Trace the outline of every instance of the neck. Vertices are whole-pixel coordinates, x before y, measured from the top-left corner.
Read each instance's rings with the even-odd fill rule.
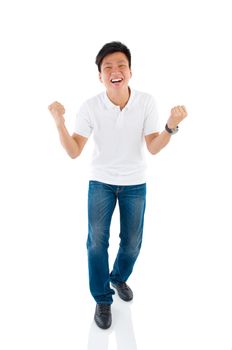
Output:
[[[112,103],[120,107],[121,110],[125,107],[129,99],[130,95],[130,89],[131,88],[127,87],[123,90],[119,91],[107,91],[107,95],[109,99],[110,99]]]

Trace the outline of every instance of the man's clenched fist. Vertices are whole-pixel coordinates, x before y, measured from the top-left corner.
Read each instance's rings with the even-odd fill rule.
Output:
[[[49,104],[48,108],[54,119],[57,126],[64,124],[64,117],[65,109],[63,105],[56,101],[57,102],[53,102],[50,106]]]
[[[185,118],[186,118],[188,113],[187,112],[185,106],[177,106],[171,109],[171,113],[167,123],[169,128],[176,128],[177,125]]]

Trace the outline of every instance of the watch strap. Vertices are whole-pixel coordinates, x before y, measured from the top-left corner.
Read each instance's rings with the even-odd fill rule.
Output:
[[[177,133],[179,129],[178,125],[177,124],[176,128],[172,128],[172,129],[168,127],[168,125],[166,122],[165,129],[168,133],[173,134]]]

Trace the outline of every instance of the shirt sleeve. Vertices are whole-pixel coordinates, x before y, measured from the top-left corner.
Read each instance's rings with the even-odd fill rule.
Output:
[[[148,98],[145,110],[144,128],[143,130],[144,136],[157,132],[160,132],[160,124],[159,119],[158,112],[155,100],[152,96],[148,96]]]
[[[87,138],[89,138],[92,132],[93,128],[92,122],[91,121],[91,117],[88,106],[87,102],[86,102],[84,103],[83,103],[78,112],[76,116],[75,124],[74,128],[74,132],[78,134]]]

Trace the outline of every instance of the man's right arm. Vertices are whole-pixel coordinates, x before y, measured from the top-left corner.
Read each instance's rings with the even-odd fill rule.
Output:
[[[75,133],[71,136],[68,131],[65,125],[65,121],[64,116],[65,110],[63,106],[58,102],[53,102],[48,108],[52,115],[56,124],[60,139],[62,145],[70,157],[74,159],[80,155],[88,139],[89,138],[87,138]]]

